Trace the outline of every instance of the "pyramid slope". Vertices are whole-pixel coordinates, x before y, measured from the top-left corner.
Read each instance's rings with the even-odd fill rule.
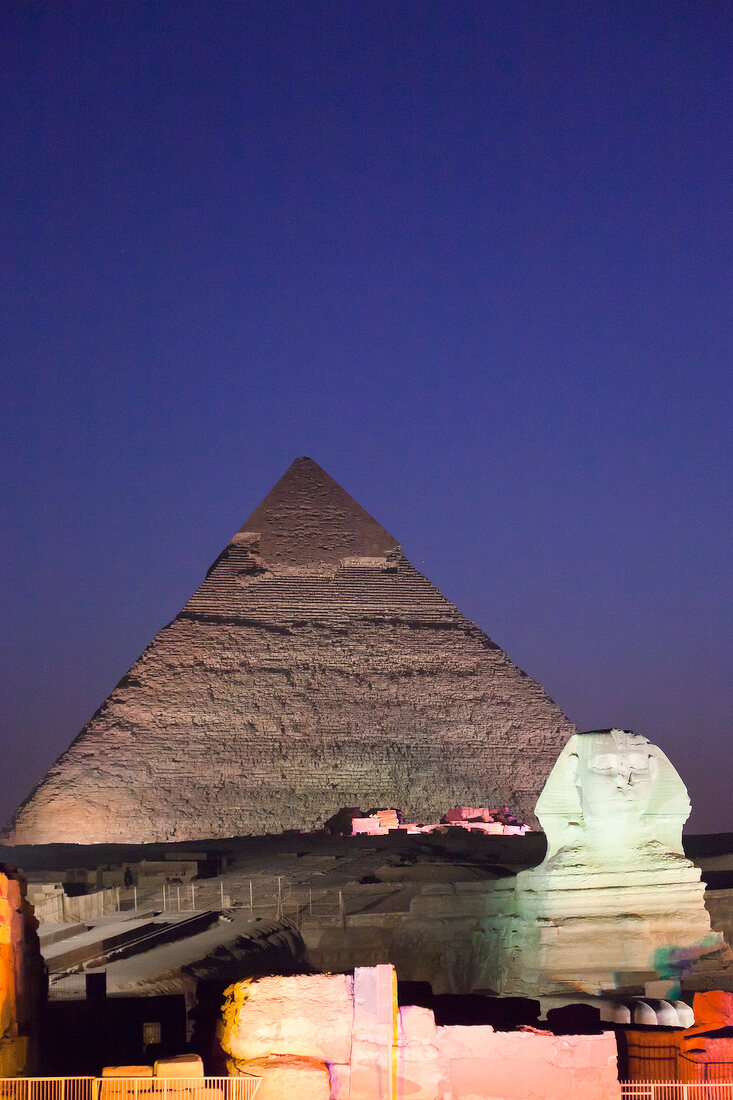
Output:
[[[374,557],[382,556],[397,547],[397,541],[309,457],[301,457],[296,459],[238,532],[237,541],[246,542],[248,536],[257,536],[262,557],[272,568],[303,565],[316,561],[336,563],[348,556]]]
[[[395,539],[309,458],[297,460],[244,524],[174,621],[161,630],[70,747],[17,812],[4,835],[13,843],[133,843],[253,834],[317,827],[343,805],[396,805],[414,820],[434,820],[452,805],[508,804],[527,819],[561,747],[574,729],[546,693],[407,561]]]

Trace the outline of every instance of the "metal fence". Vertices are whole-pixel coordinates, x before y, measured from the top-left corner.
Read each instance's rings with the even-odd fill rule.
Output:
[[[0,1099],[5,1100],[254,1100],[261,1081],[258,1076],[233,1077],[173,1078],[74,1077],[0,1078]],[[733,1081],[700,1083],[637,1081],[622,1081],[620,1085],[622,1100],[733,1100]]]
[[[40,924],[83,923],[118,912],[130,914],[140,912],[195,912],[218,909],[245,909],[277,919],[336,914],[344,907],[341,891],[334,889],[316,889],[295,885],[282,875],[269,878],[228,880],[195,880],[185,883],[165,883],[155,887],[118,887],[70,898],[60,894],[35,906],[35,913]]]
[[[173,1078],[121,1078],[110,1077],[96,1080],[98,1091],[89,1100],[157,1100],[253,1100],[261,1082],[260,1077],[250,1076],[235,1077]]]
[[[621,1092],[622,1100],[733,1100],[733,1080],[731,1081],[709,1082],[628,1081],[621,1082]]]
[[[15,1078],[0,1078],[0,1097],[4,1100],[95,1100],[95,1077],[17,1077]]]
[[[310,917],[345,917],[347,904],[360,909],[364,901],[351,884],[347,893],[336,887],[313,887],[292,882],[285,876],[262,876],[249,878],[228,875],[213,880],[197,879],[186,882],[111,888],[70,898],[60,894],[36,904],[36,916],[40,923],[82,923],[119,912],[134,914],[200,912],[206,910],[250,910],[253,914],[278,920],[286,918],[297,924]],[[381,893],[388,894],[400,889],[394,884],[381,884]]]
[[[0,1078],[0,1099],[5,1100],[253,1100],[262,1081],[258,1076],[235,1077],[164,1078],[148,1077],[129,1078],[121,1077],[66,1077]]]
[[[213,881],[197,880],[182,884],[165,884],[154,893],[145,896],[138,890],[137,906],[152,905],[163,912],[190,912],[219,909],[224,910],[248,910],[257,915],[279,920],[287,918],[296,924],[309,917],[345,915],[345,903],[343,891],[335,888],[314,888],[293,884],[285,875],[265,878],[227,878]],[[387,887],[387,893],[395,887]]]
[[[86,974],[82,971],[74,973],[65,974],[61,977],[51,974],[49,978],[48,997],[49,1001],[70,1000],[84,1000],[86,996]]]

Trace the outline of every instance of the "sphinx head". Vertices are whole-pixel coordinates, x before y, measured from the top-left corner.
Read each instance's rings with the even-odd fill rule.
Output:
[[[570,779],[576,787],[585,827],[629,828],[640,822],[649,807],[653,784],[658,772],[657,762],[651,743],[645,738],[631,731],[613,729],[608,731],[597,731],[579,736],[575,750],[566,757],[566,765]]]
[[[602,850],[629,851],[655,839],[668,850],[681,852],[681,829],[691,810],[686,790],[675,769],[663,753],[646,738],[628,730],[610,729],[574,735],[568,741],[549,777],[537,804],[536,811],[548,839],[548,857],[565,844]]]

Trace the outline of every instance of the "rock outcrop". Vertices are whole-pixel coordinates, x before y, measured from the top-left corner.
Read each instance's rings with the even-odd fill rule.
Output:
[[[25,881],[13,866],[0,863],[0,1077],[12,1077],[33,1071],[35,1060],[38,1019],[45,986],[45,973],[32,909],[25,897]]]
[[[205,581],[172,622],[161,630],[69,748],[18,811],[3,835],[11,843],[147,842],[253,834],[317,827],[344,805],[399,805],[410,821],[437,820],[446,805],[510,805],[522,820],[533,821],[532,807],[557,754],[574,729],[547,694],[408,562],[395,539],[309,458],[297,459],[211,567]]]

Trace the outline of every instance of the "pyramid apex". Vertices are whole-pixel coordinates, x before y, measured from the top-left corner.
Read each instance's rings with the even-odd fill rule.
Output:
[[[398,548],[398,541],[364,509],[310,456],[298,456],[247,520],[236,536],[236,540],[259,546],[258,554],[266,566],[276,570],[278,566],[291,568],[314,562],[337,563],[347,557],[381,557]]]

